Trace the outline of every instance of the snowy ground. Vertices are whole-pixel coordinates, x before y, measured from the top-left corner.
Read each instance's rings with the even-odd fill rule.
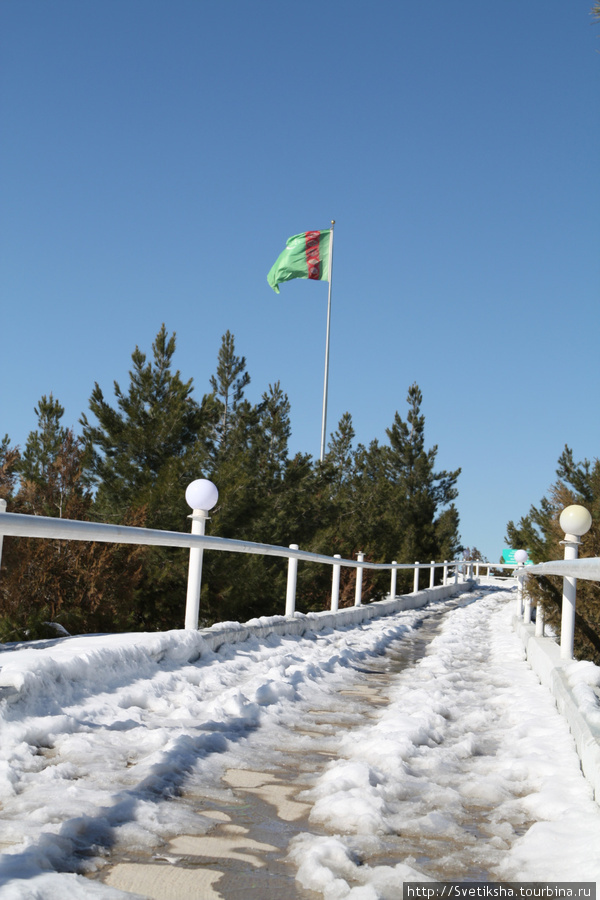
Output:
[[[287,849],[300,888],[331,900],[399,900],[403,881],[461,879],[539,881],[600,881],[600,811],[580,770],[572,739],[547,690],[538,684],[510,627],[515,594],[504,590],[488,590],[464,598],[444,619],[424,658],[394,674],[394,660],[422,620],[438,616],[447,603],[313,636],[252,639],[211,652],[198,634],[186,632],[68,639],[0,652],[3,681],[13,680],[21,690],[0,701],[0,792],[1,814],[0,897],[4,900],[132,897],[101,882],[110,862],[125,850],[150,854],[178,835],[210,835],[216,823],[193,797],[230,790],[221,779],[229,771],[269,769],[286,753],[320,752],[325,762],[296,797],[310,813]],[[338,709],[339,728],[317,726],[314,711]],[[377,699],[365,717],[365,694],[370,676],[379,677]],[[598,670],[583,663],[571,665],[582,683],[597,680]],[[378,673],[386,673],[385,691]]]

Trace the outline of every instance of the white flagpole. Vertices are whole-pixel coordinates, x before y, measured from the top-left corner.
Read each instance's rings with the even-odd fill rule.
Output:
[[[320,461],[323,462],[325,453],[328,386],[329,358],[330,334],[331,308],[332,276],[333,246],[333,239],[335,220],[331,220],[331,233],[330,237],[328,266],[329,274],[328,302],[327,315],[326,338],[325,365],[323,401]]]

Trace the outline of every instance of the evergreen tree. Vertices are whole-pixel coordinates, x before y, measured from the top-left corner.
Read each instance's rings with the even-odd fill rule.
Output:
[[[349,413],[343,416],[330,442],[324,466],[332,469],[329,524],[321,531],[321,541],[330,545],[322,552],[338,552],[346,558],[354,557],[362,549],[367,559],[377,562],[454,559],[460,548],[458,513],[453,502],[457,495],[456,484],[460,471],[434,471],[438,447],[427,450],[425,446],[425,419],[421,412],[422,394],[417,385],[411,385],[408,394],[409,409],[406,422],[396,413],[391,427],[387,431],[389,445],[375,441],[352,450],[353,428]],[[367,599],[382,596],[389,588],[389,576],[366,570],[363,596]],[[342,574],[342,590],[348,602],[353,602],[354,574],[348,571]],[[411,590],[411,576],[398,573],[398,590]]]
[[[211,411],[211,436],[208,444],[210,457],[209,476],[219,487],[219,504],[213,512],[212,530],[222,536],[268,543],[281,543],[289,530],[287,482],[289,423],[289,401],[278,382],[263,393],[260,403],[254,406],[245,396],[245,388],[251,383],[245,358],[236,354],[234,337],[228,331],[223,337],[218,356],[216,374],[210,378],[212,393],[203,399],[203,407]],[[224,617],[241,619],[281,611],[284,566],[280,561],[262,557],[224,554],[206,554],[203,578],[204,586],[201,608],[208,621]]]
[[[61,424],[61,420],[64,414],[64,408],[50,393],[50,397],[43,395],[34,411],[38,419],[38,429],[32,431],[28,437],[19,465],[19,471],[25,479],[41,483],[46,480],[53,465],[60,447],[65,438],[67,431]]]
[[[394,517],[398,515],[399,510],[390,508],[393,498],[392,488],[387,469],[387,448],[375,439],[367,446],[359,444],[356,451],[354,465],[354,477],[348,484],[345,492],[346,502],[342,508],[345,525],[339,529],[349,537],[353,555],[362,550],[373,561],[390,561],[394,556],[397,539]]]
[[[259,409],[258,432],[258,440],[259,476],[260,480],[272,489],[280,486],[284,477],[288,458],[288,443],[291,432],[290,415],[290,404],[287,395],[282,391],[279,380],[273,385],[269,384],[269,389],[263,393]]]
[[[231,452],[232,436],[239,429],[240,421],[251,412],[251,407],[244,397],[244,392],[250,381],[250,376],[246,370],[246,358],[236,356],[234,336],[228,330],[224,336],[219,350],[216,373],[210,379],[212,393],[204,399],[206,407],[211,410],[212,424],[210,443],[214,463],[218,464],[219,459]],[[239,433],[235,436],[239,439]]]
[[[8,433],[6,434],[0,443],[0,498],[9,501],[13,494],[18,477],[17,466],[20,459],[20,453],[17,447],[12,446]]]
[[[0,581],[0,638],[5,641],[54,635],[58,625],[70,632],[97,630],[118,630],[131,625],[128,613],[129,604],[139,577],[139,548],[86,542],[46,540],[8,537],[4,540],[2,574]],[[24,455],[12,454],[12,473],[8,472],[8,481],[14,489],[14,476],[18,474],[18,489],[10,497],[10,512],[88,520],[92,502],[91,494],[85,488],[82,477],[83,450],[71,431],[60,424],[64,409],[56,400],[43,396],[35,411],[38,417],[38,428],[29,434]],[[3,443],[6,463],[9,456]]]
[[[562,558],[564,554],[560,543],[565,537],[558,521],[562,510],[572,504],[580,504],[586,507],[592,515],[592,526],[589,532],[581,538],[579,557],[600,557],[600,460],[575,462],[570,448],[566,445],[559,459],[556,473],[558,478],[537,506],[532,505],[528,513],[516,524],[511,520],[507,525],[507,546],[526,549],[535,563]],[[588,658],[600,665],[600,587],[594,582],[578,579],[574,649],[576,658]],[[559,635],[562,603],[562,579],[554,576],[527,579],[527,589],[531,595],[534,603],[541,602],[548,622]]]
[[[88,405],[98,424],[93,426],[83,414],[81,422],[88,453],[87,465],[91,483],[97,490],[95,508],[99,517],[120,521],[133,509],[146,508],[148,527],[180,530],[185,521],[185,487],[197,474],[191,471],[193,449],[194,465],[198,465],[198,440],[203,424],[203,413],[192,396],[192,380],[182,381],[179,371],[172,372],[172,360],[176,345],[176,335],[169,337],[163,324],[152,346],[153,360],[149,362],[137,346],[132,356],[133,368],[129,371],[130,383],[126,394],[115,381],[116,409],[107,402],[100,387],[96,382]]]
[[[21,501],[26,502],[25,498],[29,498],[29,512],[39,515],[63,517],[64,507],[79,480],[79,445],[72,433],[60,423],[64,413],[64,407],[50,393],[50,397],[43,395],[34,411],[38,419],[38,428],[29,434],[24,450],[17,467],[21,483]]]
[[[87,468],[89,483],[96,488],[94,514],[99,520],[123,522],[134,518],[153,528],[180,531],[189,531],[185,493],[186,485],[199,476],[208,458],[203,437],[209,414],[198,406],[192,395],[192,379],[183,381],[179,372],[171,368],[176,345],[175,334],[169,337],[163,324],[152,346],[152,361],[137,346],[132,356],[133,366],[129,373],[130,383],[126,392],[115,382],[116,409],[107,402],[97,382],[88,405],[98,424],[92,424],[84,414],[81,420],[87,453]],[[187,552],[164,548],[145,548],[143,574],[136,596],[135,619],[138,626],[146,630],[180,626],[183,617],[187,566]]]
[[[246,369],[246,359],[235,354],[235,338],[228,330],[223,337],[218,354],[216,374],[210,377],[211,393],[203,397],[202,408],[207,411],[208,420],[207,455],[207,477],[214,481],[219,490],[219,503],[214,515],[221,536],[249,538],[255,513],[256,485],[257,436],[260,410],[245,398],[245,388],[250,382],[250,376]]]
[[[400,510],[401,539],[396,551],[401,559],[425,561],[437,558],[453,558],[460,548],[458,532],[458,514],[453,504],[458,494],[456,483],[461,470],[435,472],[434,468],[438,450],[437,444],[429,450],[425,450],[425,416],[421,413],[422,395],[418,385],[414,384],[409,388],[407,400],[409,407],[406,423],[396,412],[393,426],[387,430],[390,444],[387,454],[387,465],[388,477],[394,488],[390,511]]]
[[[213,479],[219,490],[219,503],[211,513],[210,534],[286,546],[296,542],[304,549],[352,558],[361,550],[374,562],[454,558],[458,547],[458,514],[453,504],[459,472],[435,472],[436,447],[425,449],[421,391],[415,384],[408,390],[409,412],[405,423],[397,412],[385,445],[376,440],[354,448],[354,428],[350,414],[345,412],[332,435],[323,464],[302,453],[289,457],[290,403],[279,382],[271,383],[256,405],[244,395],[251,379],[230,331],[223,336],[209,390],[199,405],[192,396],[192,380],[184,381],[173,367],[176,335],[168,336],[164,324],[153,343],[151,360],[136,347],[126,390],[114,383],[114,404],[107,402],[97,382],[90,398],[90,419],[82,415],[82,441],[62,425],[63,407],[51,396],[42,398],[36,409],[39,425],[29,436],[22,458],[6,437],[0,446],[0,496],[10,497],[14,508],[34,513],[142,525],[165,530],[190,531],[184,488],[201,475]],[[27,586],[29,619],[40,622],[60,618],[65,627],[119,627],[154,629],[180,627],[183,617],[189,551],[163,548],[128,548],[79,544],[19,541],[11,566],[12,587],[0,594],[0,620],[22,631],[25,621],[14,616],[18,582]],[[282,560],[249,554],[205,553],[201,610],[205,625],[215,620],[240,619],[282,612],[288,564]],[[298,568],[298,609],[322,609],[330,601],[331,567],[304,564]],[[380,597],[389,587],[389,575],[378,578],[366,572],[363,599]],[[355,571],[342,573],[341,602],[353,602]]]
[[[354,473],[355,458],[352,445],[355,435],[351,414],[345,411],[338,424],[337,430],[331,435],[325,462],[333,467],[335,483],[339,486],[350,482]]]

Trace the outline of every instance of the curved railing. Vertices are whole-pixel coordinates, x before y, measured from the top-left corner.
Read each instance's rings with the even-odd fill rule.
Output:
[[[419,562],[409,563],[375,563],[364,559],[364,553],[359,553],[356,559],[343,559],[338,555],[330,556],[300,549],[295,543],[287,547],[201,534],[175,532],[121,525],[64,519],[6,512],[6,501],[0,501],[0,560],[3,536],[103,542],[191,549],[186,606],[185,628],[198,628],[202,557],[203,550],[211,550],[262,555],[289,559],[285,609],[285,615],[293,615],[295,610],[297,567],[299,561],[332,565],[331,611],[337,611],[338,607],[341,568],[356,568],[355,606],[362,605],[362,573],[364,569],[390,571],[390,598],[396,598],[397,570],[413,570],[413,592],[419,591],[420,570],[429,570],[429,586],[433,588],[436,569],[442,569],[442,584],[447,584],[450,578],[468,580],[474,576],[474,566],[486,566],[490,568],[514,568],[514,566],[503,567],[460,560],[424,563]]]

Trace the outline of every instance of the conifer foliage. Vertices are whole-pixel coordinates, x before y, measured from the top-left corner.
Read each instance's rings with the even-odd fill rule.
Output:
[[[453,559],[459,549],[458,516],[454,503],[459,471],[436,471],[437,445],[427,450],[421,392],[416,384],[409,387],[406,421],[397,412],[387,434],[389,442],[355,446],[352,416],[346,411],[331,437],[323,463],[304,453],[290,454],[291,405],[279,381],[272,382],[255,403],[249,399],[250,374],[229,330],[223,337],[208,390],[198,403],[191,378],[185,380],[174,366],[176,336],[161,326],[148,357],[136,346],[126,387],[115,382],[112,400],[96,382],[78,435],[62,425],[63,408],[53,396],[43,397],[35,411],[38,422],[21,453],[6,436],[0,447],[0,495],[8,499],[11,511],[139,525],[166,530],[190,531],[184,490],[193,479],[206,476],[219,486],[219,503],[211,513],[208,533],[285,546],[295,542],[305,549],[352,558],[361,550],[373,562]],[[161,548],[7,539],[0,579],[0,640],[42,634],[44,622],[58,623],[69,631],[138,629],[155,630],[182,626],[189,552]],[[287,573],[286,560],[205,551],[201,611],[204,623],[282,613]],[[298,608],[307,611],[328,606],[331,587],[331,567],[300,564],[298,576]],[[363,600],[381,597],[389,588],[389,576],[378,578],[365,571]],[[342,570],[341,604],[353,602],[355,572]]]
[[[184,509],[180,487],[185,487],[186,468],[191,475],[193,467],[192,452],[202,428],[203,415],[192,395],[192,378],[184,383],[178,371],[172,372],[172,358],[175,351],[175,334],[169,337],[163,324],[152,346],[153,358],[150,362],[137,346],[132,356],[133,366],[129,373],[130,381],[127,391],[123,391],[118,383],[114,384],[116,408],[107,401],[97,382],[91,395],[89,407],[98,424],[92,424],[84,413],[81,420],[84,441],[88,452],[87,467],[90,483],[96,490],[95,511],[107,521],[122,521],[128,510],[145,508],[148,527],[181,528]]]
[[[600,460],[575,462],[571,448],[566,445],[559,458],[556,472],[557,480],[541,500],[538,506],[532,505],[528,513],[516,524],[511,520],[507,525],[508,546],[527,549],[533,562],[562,559],[565,551],[560,543],[565,537],[559,523],[561,511],[571,504],[581,504],[592,514],[592,526],[589,532],[581,538],[579,557],[600,557]],[[595,582],[578,579],[577,586],[574,651],[577,658],[590,659],[600,665],[600,587]],[[527,579],[527,587],[535,605],[539,600],[544,607],[546,619],[559,635],[562,601],[562,579],[554,576]]]
[[[84,414],[81,421],[86,452],[86,468],[89,485],[95,490],[93,517],[106,522],[126,523],[134,519],[151,528],[180,531],[187,530],[185,488],[196,476],[196,468],[204,462],[201,450],[204,414],[192,395],[192,379],[182,381],[179,371],[173,371],[172,361],[176,345],[176,335],[169,336],[163,324],[153,344],[151,361],[137,346],[133,354],[128,388],[124,391],[116,381],[113,389],[117,406],[109,404],[97,382],[91,396],[89,406],[97,424],[92,424]],[[136,592],[132,614],[138,627],[150,630],[177,621],[182,587],[187,561],[186,552],[144,547],[141,583]]]
[[[0,639],[5,641],[56,635],[57,630],[73,632],[122,629],[132,625],[128,607],[141,574],[140,550],[136,548],[74,541],[5,538],[0,576]],[[42,397],[35,410],[39,427],[29,434],[23,455],[5,439],[2,445],[0,467],[0,495],[7,499],[11,512],[74,519],[89,519],[94,501],[83,480],[84,453],[81,442],[60,423],[65,410],[51,395]]]

